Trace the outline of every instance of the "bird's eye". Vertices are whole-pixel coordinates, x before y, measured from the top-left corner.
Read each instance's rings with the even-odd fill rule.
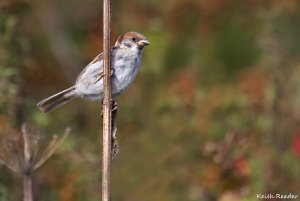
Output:
[[[132,39],[133,42],[136,42],[137,39],[134,37]]]

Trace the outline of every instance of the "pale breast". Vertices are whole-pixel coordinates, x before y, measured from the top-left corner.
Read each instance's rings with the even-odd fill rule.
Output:
[[[112,95],[115,96],[124,91],[132,83],[136,76],[140,65],[141,57],[139,53],[131,50],[116,49],[112,51],[112,66],[113,70],[112,81]],[[97,79],[102,76],[103,68],[103,62],[104,61],[100,60],[96,62],[91,62],[82,72],[79,77],[76,83],[76,90],[77,96],[84,97],[91,100],[101,100],[103,97],[103,79]]]
[[[124,50],[118,50],[113,56],[113,60],[112,65],[114,69],[114,73],[112,77],[112,92],[114,96],[115,96],[127,89],[131,83],[132,83],[136,76],[139,68],[141,59],[140,55],[136,51]]]

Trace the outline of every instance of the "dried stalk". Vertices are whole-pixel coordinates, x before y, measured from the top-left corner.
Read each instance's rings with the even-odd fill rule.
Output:
[[[23,176],[23,201],[33,201],[32,182],[32,173],[49,159],[54,153],[58,148],[67,135],[68,135],[71,129],[67,128],[64,134],[59,136],[54,134],[53,138],[48,141],[46,141],[50,139],[43,138],[44,136],[35,128],[26,124],[22,124],[22,136],[20,137],[15,136],[15,138],[11,139],[4,139],[0,141],[0,162],[7,166],[11,170]],[[9,137],[13,137],[13,135],[8,135]],[[16,133],[17,135],[20,133]]]
[[[33,201],[33,197],[32,184],[32,179],[30,175],[23,175],[23,201]]]
[[[119,148],[118,150],[117,137],[117,127],[116,123],[117,107],[117,103],[114,101],[112,101],[112,130],[111,147],[111,156],[113,161],[115,157],[118,152]]]
[[[22,172],[23,174],[23,200],[26,201],[33,201],[32,182],[30,166],[31,156],[30,145],[30,141],[28,133],[26,130],[26,125],[24,124],[22,128],[23,139],[24,145],[24,168]]]
[[[104,89],[103,112],[103,150],[102,173],[102,201],[110,201],[110,195],[111,189],[110,190],[111,167],[111,131],[112,127],[111,116],[111,78],[110,74],[111,58],[111,47],[110,43],[111,27],[110,23],[111,21],[111,13],[110,0],[103,0],[103,61],[104,69],[103,67],[104,77]]]

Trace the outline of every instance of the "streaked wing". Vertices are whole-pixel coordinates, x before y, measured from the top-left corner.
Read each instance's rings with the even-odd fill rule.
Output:
[[[93,82],[96,83],[104,77],[104,73],[102,72],[98,74],[96,80]],[[114,72],[113,68],[111,68],[110,71],[110,76],[112,76]]]
[[[78,76],[75,83],[76,83],[81,79],[83,75],[86,71],[89,66],[97,62],[97,61],[101,61],[103,58],[103,53],[100,53],[99,55],[94,58],[95,59],[91,61],[81,72]],[[100,74],[100,77],[103,73],[104,72],[98,74]]]
[[[81,72],[78,76],[75,83],[76,83],[81,79],[83,75],[89,67],[99,61],[103,60],[103,53],[101,53],[93,59]],[[104,75],[103,71],[97,74],[96,79],[93,83],[95,83],[102,79]],[[118,46],[113,46],[111,50],[112,52],[116,49],[117,49]],[[113,73],[113,68],[111,68],[111,76]]]

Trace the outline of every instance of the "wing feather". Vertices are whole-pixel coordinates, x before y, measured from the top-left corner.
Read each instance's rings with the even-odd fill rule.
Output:
[[[83,75],[86,71],[88,67],[97,62],[103,60],[103,53],[101,53],[95,57],[81,72],[78,76],[76,80],[76,83],[81,79]],[[96,80],[92,83],[96,83],[102,79],[104,75],[103,70],[101,73],[100,71],[98,75],[97,73]],[[118,46],[114,46],[111,51],[117,50]],[[111,66],[111,71],[110,75],[112,75],[114,72],[112,67]]]
[[[86,71],[89,66],[97,62],[98,61],[102,60],[103,58],[103,53],[101,53],[95,57],[81,72],[78,76],[75,83],[76,83],[81,79],[83,75]],[[100,73],[103,74],[103,73],[104,72]]]

